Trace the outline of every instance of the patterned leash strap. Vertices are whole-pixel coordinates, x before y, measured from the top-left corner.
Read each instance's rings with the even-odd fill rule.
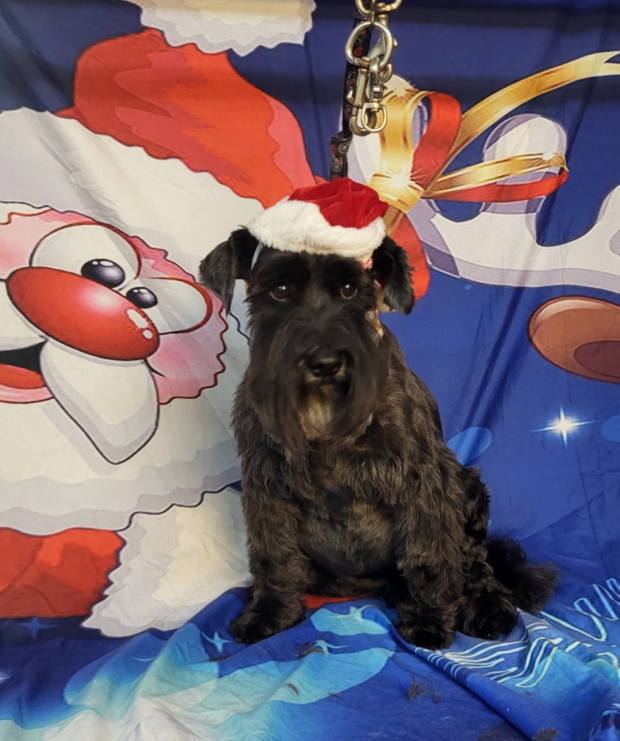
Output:
[[[330,139],[331,164],[330,169],[330,181],[348,177],[348,153],[352,140],[353,134],[350,127],[350,119],[353,111],[353,107],[350,101],[351,94],[355,91],[360,71],[359,67],[347,61],[345,72],[341,130]],[[353,46],[353,54],[359,58],[367,56],[370,46],[372,30],[369,26],[359,32]],[[362,20],[358,19],[355,24],[355,28],[361,24]]]

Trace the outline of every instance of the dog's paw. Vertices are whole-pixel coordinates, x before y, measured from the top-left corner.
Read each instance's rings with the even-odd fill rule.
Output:
[[[229,629],[232,636],[238,643],[248,644],[252,644],[264,639],[276,633],[277,630],[273,622],[250,608],[242,613],[239,617],[232,621]]]
[[[473,637],[489,640],[497,640],[503,635],[510,632],[516,624],[518,615],[516,608],[504,594],[494,591],[485,591],[479,596],[468,607],[465,620],[462,628],[464,633]]]
[[[250,604],[230,625],[230,632],[235,641],[246,644],[253,644],[294,626],[303,620],[303,611],[300,605],[298,609],[275,610]]]
[[[455,633],[440,625],[433,625],[432,623],[422,624],[418,622],[401,621],[396,624],[396,629],[404,640],[418,647],[433,650],[437,650],[449,647],[454,640]]]

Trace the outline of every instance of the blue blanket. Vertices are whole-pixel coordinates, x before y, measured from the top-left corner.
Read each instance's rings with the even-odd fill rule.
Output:
[[[313,612],[302,625],[247,648],[232,641],[227,626],[247,598],[241,589],[225,594],[175,632],[148,631],[128,640],[108,640],[68,622],[12,622],[3,625],[3,679],[0,730],[2,739],[30,741],[46,738],[77,739],[364,739],[455,738],[471,741],[616,739],[620,728],[619,641],[620,583],[613,578],[598,586],[575,582],[562,589],[547,611],[537,617],[521,613],[517,627],[502,642],[482,642],[460,635],[450,648],[437,653],[407,645],[393,628],[395,615],[381,603],[370,600],[327,605]]]

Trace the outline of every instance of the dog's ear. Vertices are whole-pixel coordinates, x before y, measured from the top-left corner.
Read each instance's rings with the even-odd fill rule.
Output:
[[[389,237],[385,237],[382,243],[374,252],[372,256],[372,270],[377,281],[383,289],[383,302],[391,309],[404,314],[410,314],[415,302],[411,277],[411,270],[405,250]]]
[[[201,282],[220,298],[227,312],[229,313],[234,291],[235,281],[239,279],[249,282],[252,260],[259,241],[246,229],[242,228],[233,232],[227,241],[223,242],[210,252],[201,262],[199,271]]]

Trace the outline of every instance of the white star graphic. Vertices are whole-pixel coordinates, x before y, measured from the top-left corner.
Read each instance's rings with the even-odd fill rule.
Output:
[[[579,427],[593,423],[593,421],[578,421],[565,415],[563,408],[560,408],[559,418],[550,425],[536,430],[538,432],[551,431],[556,433],[561,436],[565,446],[567,446],[568,436],[572,432]]]

